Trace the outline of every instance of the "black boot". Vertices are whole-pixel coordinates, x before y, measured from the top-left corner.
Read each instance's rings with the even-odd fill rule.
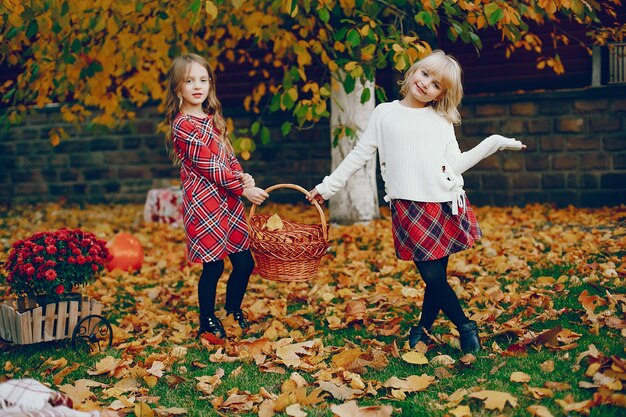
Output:
[[[206,332],[211,333],[219,338],[223,338],[227,335],[220,320],[215,315],[210,316],[200,317],[200,327],[198,333],[198,338],[202,334]]]
[[[418,343],[418,342],[422,342],[427,345],[430,343],[430,337],[426,333],[424,327],[420,326],[412,326],[409,332],[409,339],[408,337],[409,346],[412,350]]]
[[[247,319],[247,314],[241,310],[235,310],[233,311],[227,311],[227,316],[232,314],[233,318],[237,321],[242,330],[247,330],[250,326],[250,325]]]
[[[464,353],[473,353],[477,352],[481,350],[480,340],[479,338],[477,325],[475,321],[469,321],[469,322],[458,327],[458,329],[460,336],[460,342],[461,348]]]

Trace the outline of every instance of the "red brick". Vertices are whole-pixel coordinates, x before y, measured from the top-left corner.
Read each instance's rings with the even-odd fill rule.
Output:
[[[512,103],[510,109],[511,115],[520,116],[531,116],[536,114],[538,107],[535,103],[531,102],[522,102],[518,103]]]
[[[585,126],[585,118],[564,118],[557,121],[557,131],[561,132],[574,133],[584,132]]]
[[[507,155],[504,160],[503,165],[503,170],[506,171],[513,172],[522,171],[524,164],[524,155]]]
[[[539,188],[541,182],[541,178],[540,174],[529,173],[525,174],[515,175],[512,180],[514,189],[534,189]]]
[[[540,138],[540,149],[543,151],[559,151],[565,149],[565,142],[563,137],[559,136],[551,136],[545,137]]]
[[[520,119],[508,119],[503,122],[501,128],[501,134],[506,135],[513,135],[522,134],[526,132],[525,121]]]
[[[570,150],[582,151],[593,150],[600,150],[602,147],[602,142],[600,138],[596,137],[575,137],[567,139],[567,149]]]
[[[530,154],[525,155],[525,166],[528,171],[543,171],[549,169],[550,159],[548,155],[537,154],[536,153]]]
[[[564,154],[559,154],[551,156],[551,165],[553,170],[569,170],[576,169],[578,163],[578,159],[576,156]]]
[[[502,116],[506,114],[506,106],[497,104],[487,104],[483,105],[476,105],[476,116],[481,117]]]
[[[493,156],[486,158],[479,162],[474,168],[474,169],[483,170],[497,170],[501,167],[500,166],[498,158],[497,158]]]
[[[616,117],[601,117],[597,118],[592,118],[589,120],[590,128],[590,132],[604,132],[621,131],[622,127],[622,120]]]
[[[603,111],[608,109],[609,103],[607,99],[603,99],[591,100],[582,99],[574,101],[574,109],[581,113],[585,113]]]
[[[606,153],[591,153],[587,154],[582,154],[580,157],[580,166],[582,171],[593,169],[606,169],[610,168],[610,156]]]
[[[603,139],[603,146],[605,150],[610,151],[621,151],[626,150],[626,137],[609,137]]]
[[[544,173],[541,180],[542,188],[547,189],[558,189],[565,188],[565,175],[561,173]]]
[[[528,121],[528,129],[530,133],[550,133],[552,130],[553,123],[552,119],[534,119]]]

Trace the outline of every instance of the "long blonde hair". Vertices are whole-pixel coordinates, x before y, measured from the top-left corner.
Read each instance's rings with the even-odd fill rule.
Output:
[[[454,124],[460,124],[461,118],[458,108],[463,97],[462,76],[462,71],[460,66],[456,59],[440,50],[434,50],[433,52],[413,64],[406,73],[404,79],[398,83],[400,86],[400,94],[405,97],[409,90],[409,81],[414,74],[419,69],[424,69],[440,80],[443,85],[444,90],[439,99],[431,103],[436,112]]]
[[[216,95],[216,78],[214,73],[207,60],[197,54],[189,53],[175,58],[168,72],[166,82],[167,93],[165,101],[165,114],[168,127],[166,146],[173,161],[178,164],[180,162],[172,146],[172,123],[181,110],[182,100],[180,97],[180,90],[183,82],[187,77],[189,73],[189,68],[192,63],[196,63],[206,68],[209,76],[209,86],[207,98],[203,104],[202,108],[208,114],[213,116],[213,123],[215,127],[219,132],[219,138],[229,151],[233,153],[233,147],[228,137],[228,133],[226,124],[222,114],[222,106]]]

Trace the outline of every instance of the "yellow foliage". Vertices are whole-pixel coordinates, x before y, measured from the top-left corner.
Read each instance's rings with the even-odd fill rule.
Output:
[[[213,2],[209,0],[205,0],[205,11],[210,21],[215,19],[216,18],[218,14],[218,10],[214,3]]]
[[[192,50],[205,56],[219,69],[227,68],[226,61],[249,65],[254,77],[272,78],[268,65],[280,69],[295,66],[301,79],[286,94],[295,102],[293,108],[308,106],[306,115],[298,114],[300,120],[314,120],[327,111],[325,102],[318,97],[304,97],[299,93],[308,80],[304,68],[320,61],[331,73],[343,68],[355,78],[360,77],[384,56],[391,56],[391,66],[402,72],[430,50],[430,46],[411,30],[388,31],[389,22],[410,18],[417,10],[439,14],[444,6],[443,0],[421,0],[421,7],[410,2],[400,11],[388,6],[382,16],[370,16],[353,0],[320,0],[309,10],[310,4],[289,0],[256,3],[239,0],[223,1],[203,0],[195,15],[189,10],[190,0],[182,3],[162,1],[144,2],[125,0],[75,1],[53,2],[44,10],[42,1],[3,0],[0,39],[6,40],[9,31],[13,30],[11,41],[1,44],[7,64],[25,67],[13,86],[0,86],[0,98],[13,87],[25,92],[22,102],[5,102],[10,105],[23,104],[42,106],[51,102],[65,102],[73,91],[81,105],[101,109],[103,114],[94,116],[94,121],[113,126],[134,114],[123,110],[122,102],[138,108],[151,100],[162,100],[165,96],[162,80],[170,64],[174,46],[182,52]],[[538,0],[520,7],[511,2],[488,0],[458,0],[445,3],[445,7],[452,8],[474,29],[483,29],[488,25],[484,11],[487,6],[495,4],[501,13],[495,26],[507,41],[505,47],[506,57],[519,47],[537,53],[541,52],[540,39],[531,33],[522,33],[522,40],[515,41],[520,26],[534,23],[541,24],[561,12],[590,25],[599,11],[599,4],[577,0]],[[260,113],[259,104],[277,88],[282,89],[280,80],[271,85],[250,88],[251,97],[244,99],[244,107]],[[536,67],[550,69],[559,75],[566,70],[556,53],[551,57],[540,57]],[[347,48],[348,39],[334,40],[333,36],[345,27],[356,30],[361,43],[356,48]],[[620,35],[617,28],[611,31],[601,28],[592,35],[601,44]],[[263,61],[241,47],[251,43],[262,51]],[[79,122],[84,114],[66,110],[64,120]],[[602,3],[607,15],[615,17],[614,0]],[[25,21],[35,15],[38,33],[27,35],[31,21]],[[569,38],[556,34],[554,43],[567,44]],[[323,22],[319,16],[329,12],[332,22]],[[9,120],[18,121],[21,114],[9,112]],[[337,20],[337,10],[344,14]]]

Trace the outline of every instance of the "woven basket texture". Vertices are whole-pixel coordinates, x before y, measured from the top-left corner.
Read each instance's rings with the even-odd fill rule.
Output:
[[[282,219],[284,229],[269,231],[265,226],[270,215],[262,214],[256,214],[250,218],[250,228],[251,248],[255,256],[257,272],[264,278],[279,281],[307,281],[316,275],[321,258],[327,251],[328,243],[325,239],[321,224],[305,224],[288,220]]]

